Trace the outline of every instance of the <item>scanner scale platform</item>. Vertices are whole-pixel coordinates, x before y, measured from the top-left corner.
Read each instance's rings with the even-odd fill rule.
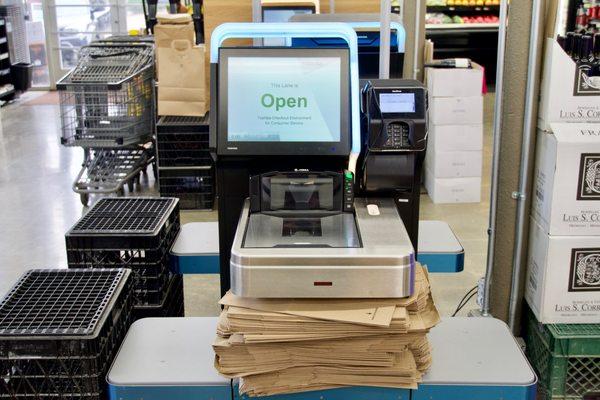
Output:
[[[284,231],[271,232],[267,227],[263,232],[264,239],[271,238],[270,246],[266,244],[261,248],[247,246],[248,234],[255,235],[251,222],[250,201],[246,202],[241,215],[231,253],[231,287],[234,294],[244,297],[267,298],[398,298],[410,296],[413,292],[415,260],[414,251],[406,230],[392,199],[355,199],[354,204],[355,213],[336,214],[350,227],[341,224],[327,232],[335,237],[324,242],[322,235],[317,234],[299,237],[292,244]],[[327,241],[339,243],[343,241],[352,242],[352,246],[334,246],[324,245]],[[360,247],[355,239],[347,239],[356,231],[360,237]],[[282,229],[283,218],[279,217],[274,229]],[[255,244],[258,239],[253,239],[250,243]]]

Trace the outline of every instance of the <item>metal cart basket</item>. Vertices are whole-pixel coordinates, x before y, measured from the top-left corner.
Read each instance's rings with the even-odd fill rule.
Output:
[[[154,106],[153,86],[154,70],[153,48],[151,44],[143,43],[97,43],[81,49],[78,65],[57,83],[60,99],[62,134],[62,144],[68,146],[95,147],[118,147],[138,143],[153,134]]]

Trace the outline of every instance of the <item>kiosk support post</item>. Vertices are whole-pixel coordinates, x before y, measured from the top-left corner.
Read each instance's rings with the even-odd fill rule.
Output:
[[[390,74],[390,20],[391,0],[382,0],[380,6],[380,44],[379,67],[379,79],[388,79]]]

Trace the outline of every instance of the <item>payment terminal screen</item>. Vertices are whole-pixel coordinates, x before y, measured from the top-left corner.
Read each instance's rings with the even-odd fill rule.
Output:
[[[228,87],[227,134],[229,142],[339,142],[341,135],[341,77],[341,60],[336,57],[228,57]]]
[[[381,93],[379,97],[380,109],[382,113],[414,113],[416,110],[415,97],[415,93]]]

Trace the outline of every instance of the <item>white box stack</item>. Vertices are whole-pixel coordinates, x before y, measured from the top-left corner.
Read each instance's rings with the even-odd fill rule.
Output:
[[[433,203],[456,203],[479,202],[481,198],[481,190],[483,135],[483,98],[482,94],[483,78],[483,69],[476,64],[470,69],[427,69],[427,82],[429,97],[429,116],[428,147],[425,162],[425,186]]]
[[[525,298],[538,321],[544,324],[587,324],[600,323],[600,87],[597,83],[597,77],[588,77],[588,69],[585,64],[576,64],[554,39],[547,39],[540,99],[539,118],[532,204],[528,263],[525,292]]]
[[[532,196],[532,220],[530,230],[528,265],[525,294],[526,300],[539,321],[546,324],[561,323],[600,323],[600,124],[588,123],[549,123],[551,132],[540,130],[537,136],[536,163]]]

